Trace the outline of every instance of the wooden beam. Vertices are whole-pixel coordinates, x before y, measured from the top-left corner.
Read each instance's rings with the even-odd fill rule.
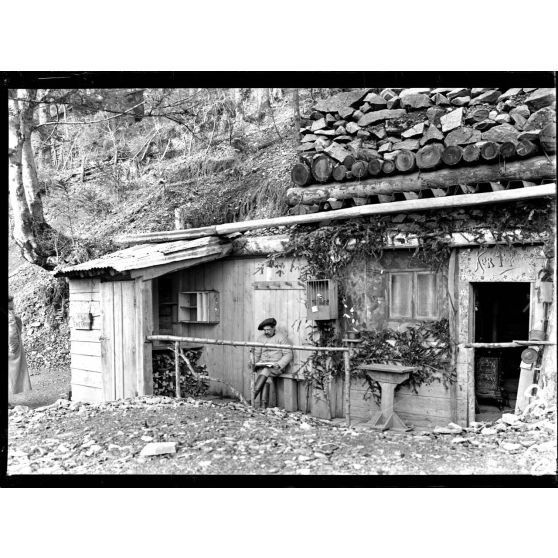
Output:
[[[146,338],[152,341],[156,340],[172,342],[182,342],[202,344],[223,345],[238,347],[255,347],[276,348],[296,350],[301,350],[313,352],[348,352],[350,349],[346,347],[327,347],[319,346],[297,345],[279,344],[255,342],[226,340],[206,338],[187,337],[166,335],[151,335]]]
[[[494,203],[502,203],[513,201],[556,196],[556,183],[529,188],[509,190],[498,192],[492,192],[448,197],[400,201],[384,204],[372,204],[330,211],[325,214],[320,213],[307,215],[292,216],[263,219],[218,225],[215,227],[217,234],[224,235],[234,232],[239,232],[271,227],[286,226],[300,224],[321,222],[327,214],[327,219],[346,219],[363,216],[411,212],[444,208],[451,208],[482,205]]]
[[[196,239],[216,235],[215,227],[211,226],[206,227],[187,229],[157,232],[141,233],[125,235],[121,235],[114,238],[114,242],[118,244],[135,244],[153,242],[168,242],[176,240],[183,240]]]
[[[494,343],[469,343],[463,344],[464,348],[515,348],[520,346],[514,342],[502,342],[500,343],[496,342]]]
[[[224,235],[271,227],[288,226],[309,223],[319,223],[326,218],[330,220],[384,214],[402,213],[419,211],[472,206],[521,200],[556,196],[556,183],[527,188],[475,194],[465,194],[457,196],[423,199],[414,199],[383,204],[371,204],[321,213],[246,221],[215,226],[217,234]],[[264,242],[262,238],[255,239],[245,238],[234,240],[235,253],[241,255],[253,255],[259,252]],[[268,253],[280,247],[279,244],[284,244],[283,237],[271,237],[282,239],[275,240],[273,250],[265,251]],[[153,270],[158,276],[173,270],[165,271],[166,266],[160,266]],[[140,269],[133,276],[142,276],[144,280],[154,277],[147,277]],[[179,266],[188,267],[188,260],[175,263]],[[221,257],[219,253],[211,258]],[[245,248],[240,247],[246,242]],[[200,262],[196,259],[195,264]]]
[[[446,168],[434,171],[370,178],[357,182],[333,183],[322,185],[314,185],[303,188],[289,188],[286,193],[288,205],[323,203],[330,197],[339,200],[349,198],[412,191],[418,192],[425,189],[434,188],[445,188],[462,184],[486,182],[494,182],[500,180],[538,180],[544,178],[556,179],[555,159],[541,156],[531,158],[508,162],[504,165],[494,164],[487,164],[454,168]]]

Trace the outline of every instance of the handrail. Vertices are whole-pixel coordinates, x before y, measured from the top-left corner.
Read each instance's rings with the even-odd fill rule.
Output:
[[[550,341],[528,340],[514,340],[510,342],[504,342],[484,343],[480,342],[476,343],[467,343],[463,344],[463,348],[515,348],[523,346],[553,345],[556,343]]]
[[[277,344],[256,342],[223,340],[206,338],[185,337],[166,335],[152,335],[145,337],[149,340],[154,340],[176,342],[182,341],[192,343],[224,345],[254,347],[277,348],[281,348],[297,350],[316,351],[331,351],[348,352],[352,349],[348,347],[323,347],[300,345]]]

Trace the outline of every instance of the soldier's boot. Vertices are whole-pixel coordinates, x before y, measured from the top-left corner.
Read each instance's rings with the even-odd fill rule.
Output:
[[[262,392],[262,407],[264,408],[268,408],[269,399],[270,391],[270,386],[269,382],[267,382],[264,387],[263,391]]]
[[[254,390],[254,400],[253,402],[254,406],[259,394],[261,393],[267,381],[267,376],[260,374],[257,378],[255,383]]]

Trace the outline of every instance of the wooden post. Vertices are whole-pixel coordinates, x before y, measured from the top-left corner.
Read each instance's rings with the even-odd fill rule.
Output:
[[[254,354],[254,350],[251,348],[250,353],[251,376],[250,392],[251,404],[253,408],[255,405],[255,391],[256,371]]]
[[[351,426],[350,405],[350,386],[351,382],[350,369],[350,350],[348,350],[343,353],[344,358],[345,378],[345,415],[347,422],[347,426]]]
[[[175,369],[176,391],[176,397],[181,399],[180,382],[180,377],[179,360],[180,344],[177,340],[174,344],[175,350]]]

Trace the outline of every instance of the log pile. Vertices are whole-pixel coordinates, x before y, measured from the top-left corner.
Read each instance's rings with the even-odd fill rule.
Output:
[[[355,181],[420,172],[506,162],[555,153],[555,89],[515,88],[504,91],[486,88],[416,88],[412,89],[360,89],[338,94],[317,103],[310,114],[303,116],[299,151],[299,162],[292,167],[291,178],[296,187]]]

